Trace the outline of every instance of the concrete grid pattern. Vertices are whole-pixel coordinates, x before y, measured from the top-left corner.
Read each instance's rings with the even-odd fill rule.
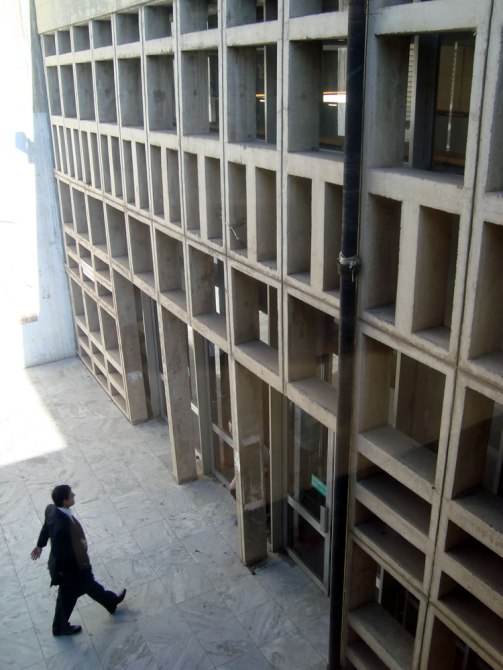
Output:
[[[102,0],[99,17],[92,3],[38,2],[62,224],[79,356],[133,423],[147,417],[134,295],[156,307],[175,475],[184,482],[196,473],[193,401],[198,401],[200,436],[209,434],[205,356],[194,354],[200,383],[190,388],[186,340],[193,331],[196,352],[209,345],[227,354],[242,558],[249,564],[265,554],[266,525],[244,515],[247,506],[265,500],[259,443],[264,424],[259,398],[265,381],[270,407],[279,408],[281,395],[333,433],[337,425],[339,288],[336,260],[340,244],[343,196],[342,107],[332,134],[323,133],[322,122],[345,88],[345,44],[349,25],[344,1],[189,0],[133,5],[134,0]],[[442,668],[472,665],[502,668],[503,463],[502,284],[503,232],[501,134],[503,0],[372,1],[368,3],[361,195],[360,258],[355,397],[343,657],[349,667]],[[271,497],[282,501],[287,493],[285,439],[269,430]],[[257,125],[257,72],[264,73],[264,121]],[[327,69],[338,76],[326,83],[321,74]],[[264,6],[266,21],[258,20],[257,5]],[[210,455],[210,445],[201,443],[201,453]],[[229,424],[220,420],[221,435]]]
[[[167,426],[154,420],[138,426],[130,425],[77,358],[58,362],[10,375],[9,393],[3,392],[1,421],[2,441],[0,472],[0,654],[0,667],[14,670],[131,669],[252,669],[279,668],[319,670],[325,668],[328,649],[328,598],[293,564],[276,554],[252,571],[243,566],[237,554],[234,502],[225,487],[205,476],[187,485],[177,486],[172,478]],[[119,590],[125,585],[128,590],[125,602],[113,617],[87,597],[80,599],[71,621],[84,627],[82,634],[68,638],[54,638],[50,631],[57,589],[50,589],[47,567],[48,548],[36,564],[28,556],[35,543],[52,486],[62,481],[70,483],[76,492],[75,513],[85,528],[95,575],[104,585]]]

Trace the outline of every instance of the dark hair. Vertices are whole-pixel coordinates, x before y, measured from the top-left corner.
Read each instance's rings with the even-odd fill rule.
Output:
[[[71,492],[71,486],[64,484],[55,487],[52,491],[51,496],[54,503],[57,507],[62,507],[64,501],[70,498]]]

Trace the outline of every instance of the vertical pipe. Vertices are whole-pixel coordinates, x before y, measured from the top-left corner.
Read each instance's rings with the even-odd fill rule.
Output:
[[[332,512],[332,550],[331,555],[329,653],[328,670],[335,670],[341,667],[341,656],[347,528],[349,461],[351,434],[354,374],[354,344],[356,313],[356,276],[359,262],[357,257],[358,247],[363,102],[366,26],[366,0],[348,0],[348,20],[346,130],[344,168],[342,240],[339,262],[340,286],[339,369],[339,384]]]

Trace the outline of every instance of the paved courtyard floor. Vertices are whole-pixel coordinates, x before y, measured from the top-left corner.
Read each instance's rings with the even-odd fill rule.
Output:
[[[274,555],[252,572],[243,566],[237,554],[234,502],[225,487],[207,477],[179,487],[172,479],[167,426],[155,421],[132,427],[78,359],[74,358],[5,375],[0,384],[0,668],[20,670],[209,670],[216,667],[231,670],[325,670],[328,650],[328,598],[288,559]],[[36,543],[45,507],[50,501],[50,491],[56,483],[69,483],[77,495],[74,511],[86,530],[95,575],[104,585],[118,591],[127,586],[127,598],[113,617],[87,597],[80,598],[71,623],[83,625],[83,633],[72,637],[54,638],[50,631],[57,589],[50,588],[47,567],[48,548],[36,563],[28,556]]]

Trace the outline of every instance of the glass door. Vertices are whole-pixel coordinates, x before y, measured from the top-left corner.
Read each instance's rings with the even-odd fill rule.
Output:
[[[308,570],[315,580],[328,591],[329,581],[330,547],[330,509],[334,434],[306,412],[289,401],[288,406],[287,452],[286,543],[288,553]]]

